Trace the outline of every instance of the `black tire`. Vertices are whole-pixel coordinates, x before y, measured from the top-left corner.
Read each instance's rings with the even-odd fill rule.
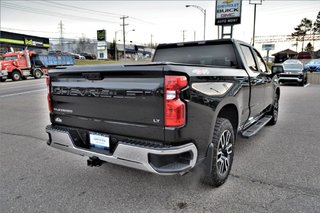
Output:
[[[0,82],[5,82],[7,80],[2,78],[1,77]]]
[[[40,79],[42,76],[42,71],[39,69],[35,69],[33,75],[35,79]]]
[[[11,79],[14,81],[20,81],[21,79],[21,73],[18,71],[13,71],[11,75]]]
[[[273,103],[271,111],[266,114],[273,116],[272,117],[272,119],[266,124],[269,125],[274,125],[276,124],[278,119],[279,105],[279,98],[277,94],[275,94],[274,101],[274,103]]]
[[[233,160],[233,154],[234,156],[233,150],[235,138],[233,127],[229,120],[224,118],[218,118],[214,130],[214,134],[212,140],[213,148],[212,163],[210,172],[206,172],[205,176],[201,180],[202,183],[215,187],[221,186],[227,179],[229,175],[232,166]]]

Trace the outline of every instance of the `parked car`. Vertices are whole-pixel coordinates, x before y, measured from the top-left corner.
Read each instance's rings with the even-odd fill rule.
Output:
[[[279,77],[279,82],[283,83],[294,82],[298,83],[301,86],[305,85],[307,82],[307,75],[305,71],[304,73],[304,66],[302,62],[298,60],[294,59],[289,59],[291,60],[287,60],[282,64],[283,68],[283,72],[281,72],[281,68],[279,67],[278,69],[280,70]]]
[[[308,63],[305,65],[305,67],[304,71],[316,72],[320,72],[320,59],[315,59],[313,60],[312,60]]]
[[[76,58],[74,59],[78,59],[82,60],[87,59],[85,57],[79,54],[75,53],[69,53],[69,54],[74,56]]]
[[[80,53],[81,56],[85,57],[85,59],[93,60],[97,58],[96,57],[94,54],[86,53]]]
[[[273,64],[271,69],[273,74],[276,74],[279,78],[280,73],[283,73],[284,71],[283,65],[281,64]]]
[[[312,59],[312,53],[308,52],[300,52],[299,54],[298,52],[297,59]]]

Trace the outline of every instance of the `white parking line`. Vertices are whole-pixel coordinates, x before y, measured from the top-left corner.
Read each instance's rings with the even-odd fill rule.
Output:
[[[4,95],[1,95],[0,98],[9,97],[20,95],[31,93],[40,92],[41,91],[45,91],[48,89],[44,88],[46,89],[41,89],[28,91],[24,92],[16,93]]]
[[[14,86],[1,88],[1,91],[6,90],[14,89],[21,88],[33,87],[38,86],[43,86],[47,85],[44,83],[40,83],[42,84],[36,84],[28,85]]]
[[[305,87],[307,87],[311,84],[309,83],[304,86]]]
[[[18,81],[1,82],[0,85],[0,87],[3,87],[15,85],[24,85],[37,84],[35,83],[43,81],[46,82],[44,81],[45,79],[46,78],[43,78],[39,79],[30,79]]]

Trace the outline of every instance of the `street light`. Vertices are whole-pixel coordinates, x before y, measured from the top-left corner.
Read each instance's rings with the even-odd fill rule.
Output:
[[[184,6],[188,8],[189,7],[193,7],[199,9],[204,15],[204,33],[203,37],[204,37],[203,39],[205,40],[205,36],[206,26],[206,9],[203,8],[197,5],[186,5]]]
[[[117,30],[119,31],[115,31],[115,48],[114,46],[115,50],[115,60],[117,61],[118,60],[117,49],[117,33],[123,30]]]
[[[129,32],[134,32],[136,30],[134,29],[130,30],[126,32],[126,38]]]
[[[262,5],[262,0],[249,0],[249,4],[253,4],[254,6],[254,18],[253,31],[252,46],[254,46],[255,40],[255,33],[256,17],[256,5]]]
[[[125,33],[126,35],[126,37],[128,37],[128,33],[131,32],[135,31],[135,29],[132,29],[130,30]],[[124,57],[126,58],[125,54]],[[123,47],[125,48],[125,46]],[[129,43],[130,43],[130,42],[129,41]],[[126,49],[124,49],[124,50],[125,50]]]
[[[118,60],[117,50],[116,46],[117,40],[117,33],[122,31],[124,30],[117,30],[119,31],[115,31],[115,60]],[[134,29],[127,31],[125,34],[126,38],[127,37],[128,33],[132,31],[135,31],[135,29]],[[124,59],[125,57],[125,42],[124,45],[123,49],[124,47]]]

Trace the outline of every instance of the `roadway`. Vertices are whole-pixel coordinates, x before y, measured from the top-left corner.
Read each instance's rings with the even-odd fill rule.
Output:
[[[320,206],[320,133],[319,129],[320,113],[320,85],[310,85],[306,87],[288,86],[281,86],[280,111],[278,125],[264,128],[255,136],[249,139],[240,138],[235,147],[235,153],[234,162],[231,174],[227,182],[219,188],[212,188],[198,184],[198,173],[190,173],[183,176],[159,176],[110,164],[105,164],[97,168],[86,167],[86,158],[50,148],[46,144],[47,136],[44,129],[49,122],[48,110],[46,100],[45,79],[16,82],[0,83],[0,162],[1,166],[0,175],[0,212],[159,212],[186,211],[193,212],[319,212]]]

